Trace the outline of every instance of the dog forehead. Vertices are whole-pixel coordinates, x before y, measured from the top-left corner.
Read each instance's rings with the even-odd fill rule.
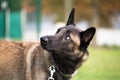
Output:
[[[65,31],[71,31],[69,32],[76,34],[74,33],[79,33],[83,31],[77,27],[72,25],[68,25],[68,26],[61,27],[60,29],[62,32]]]

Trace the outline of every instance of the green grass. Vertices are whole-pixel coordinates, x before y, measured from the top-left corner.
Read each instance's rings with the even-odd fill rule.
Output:
[[[90,56],[89,54],[89,59],[83,64],[81,68],[80,67],[77,73],[71,80],[120,80],[120,48],[115,48],[117,49],[113,48],[90,48],[89,50]]]

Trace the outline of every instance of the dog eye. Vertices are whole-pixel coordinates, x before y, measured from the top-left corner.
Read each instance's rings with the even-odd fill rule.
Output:
[[[66,40],[70,40],[70,36],[68,34],[65,38]]]

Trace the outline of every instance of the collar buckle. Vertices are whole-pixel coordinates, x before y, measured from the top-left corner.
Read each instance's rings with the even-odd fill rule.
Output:
[[[49,67],[50,73],[50,78],[49,76],[48,80],[54,80],[53,75],[54,74],[56,70],[55,71],[55,67],[56,66],[52,65]]]

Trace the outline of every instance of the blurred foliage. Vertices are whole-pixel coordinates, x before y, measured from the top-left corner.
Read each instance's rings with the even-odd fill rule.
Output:
[[[110,21],[111,17],[113,17],[117,14],[120,14],[120,0],[73,0],[72,3],[73,1],[72,5],[73,3],[72,7],[75,7],[77,12],[76,13],[76,20],[79,21],[84,19],[89,21],[90,22],[92,21],[93,17],[94,17],[96,13],[97,15],[99,20],[97,21],[99,21],[98,25],[101,26],[111,26],[111,22]],[[52,15],[58,16],[57,17],[56,21],[64,21],[65,15],[65,0],[42,0],[42,6],[43,14]],[[5,0],[8,1],[8,5],[11,10],[13,11],[20,10],[21,8],[21,6],[25,8],[27,7],[27,10],[30,11],[34,11],[36,8],[36,0]],[[0,4],[2,1],[4,0],[0,0]],[[68,13],[69,15],[69,12]]]
[[[64,0],[46,0],[48,1],[43,1],[43,6],[42,4],[43,8],[43,14],[48,14],[46,15],[53,14],[60,17],[57,18],[57,21],[61,20],[60,21],[62,20],[63,22],[64,18],[64,13],[65,15],[64,10],[65,10],[64,7]]]
[[[36,12],[34,11],[38,10],[38,7],[41,12],[41,6],[40,8],[42,0],[23,0],[22,7],[28,12]]]
[[[8,5],[11,11],[20,11],[21,9],[22,0],[8,0]]]
[[[1,4],[3,1],[7,1],[8,5],[8,8],[12,11],[20,11],[22,6],[21,7],[22,1],[23,0],[0,0],[0,4],[1,5]],[[2,10],[1,7],[1,6],[0,6],[0,10]]]
[[[110,26],[111,24],[110,19],[112,15],[113,17],[116,13],[120,13],[120,0],[74,0],[73,3],[73,7],[75,7],[77,12],[76,13],[77,21],[84,19],[89,20],[87,21],[91,21],[92,19],[95,14],[96,13],[97,13],[99,20],[99,25],[102,26]],[[64,0],[49,0],[45,1],[45,0],[43,2],[43,13],[46,14],[57,14],[55,15],[59,16],[57,20],[61,20],[63,21],[64,19],[64,15],[63,17],[65,9],[64,6]]]
[[[2,0],[0,0],[0,12],[2,10],[1,7]]]

